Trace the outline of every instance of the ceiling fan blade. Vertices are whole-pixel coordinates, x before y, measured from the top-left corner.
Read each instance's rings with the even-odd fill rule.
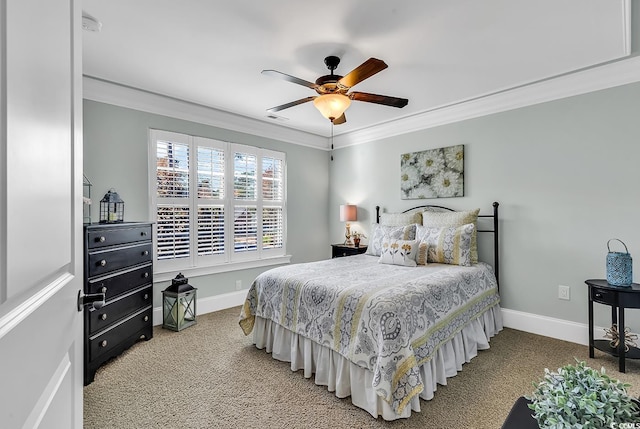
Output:
[[[361,101],[385,105],[400,108],[405,107],[408,103],[408,99],[387,96],[368,93],[358,92],[352,92],[347,94],[351,100]]]
[[[316,84],[296,77],[274,70],[264,70],[261,72],[263,75],[267,75],[278,78],[297,84],[313,89],[317,88]]]
[[[374,58],[370,58],[359,66],[340,79],[337,83],[343,86],[349,88],[383,70],[389,66],[384,61]]]
[[[346,122],[346,117],[344,113],[341,116],[335,119],[334,118],[333,124],[336,125],[342,124]]]
[[[303,103],[308,102],[317,97],[314,96],[310,96],[305,98],[281,105],[267,109],[268,112],[275,112],[283,110]]]

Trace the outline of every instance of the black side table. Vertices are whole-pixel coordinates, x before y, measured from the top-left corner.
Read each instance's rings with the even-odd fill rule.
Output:
[[[350,256],[365,253],[367,249],[367,245],[360,245],[358,248],[352,245],[336,244],[332,244],[332,258]]]
[[[602,351],[619,358],[619,371],[625,373],[625,358],[640,359],[640,348],[629,346],[629,351],[625,352],[624,321],[624,312],[625,308],[640,309],[640,284],[634,283],[630,286],[626,287],[612,286],[602,279],[591,279],[585,281],[589,288],[588,300],[589,302],[589,357],[594,359],[594,348]],[[617,348],[611,347],[609,340],[594,340],[593,302],[611,306],[611,314],[612,324],[617,324],[619,335],[619,343]]]

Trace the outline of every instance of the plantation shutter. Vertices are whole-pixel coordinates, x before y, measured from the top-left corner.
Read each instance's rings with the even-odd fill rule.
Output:
[[[201,257],[219,255],[224,258],[225,250],[225,152],[223,143],[205,139],[196,139],[197,147],[197,256]]]
[[[233,263],[257,261],[266,258],[285,256],[286,238],[286,166],[284,153],[249,146],[158,130],[150,130],[149,157],[151,216],[155,218],[155,257],[157,272],[175,274],[197,268],[199,273],[216,271],[215,265],[221,266],[221,270],[235,269]]]
[[[284,209],[283,205],[284,201],[284,162],[282,159],[266,156],[262,158],[262,200],[263,204],[262,215],[262,243],[263,249],[281,249],[284,245]]]
[[[233,239],[234,245],[233,249],[235,254],[247,252],[257,252],[258,248],[257,187],[258,170],[257,165],[259,161],[254,149],[242,147],[240,150],[234,150],[233,160],[234,178],[233,188],[234,210]]]
[[[188,144],[169,140],[158,140],[156,146],[156,194],[157,204],[156,219],[157,223],[156,242],[156,252],[158,260],[165,260],[185,258],[189,258],[191,254],[190,227],[189,173],[190,153]]]

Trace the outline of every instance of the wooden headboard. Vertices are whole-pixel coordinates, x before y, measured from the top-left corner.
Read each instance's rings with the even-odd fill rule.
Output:
[[[493,202],[493,214],[489,215],[485,215],[479,214],[479,218],[493,218],[493,229],[478,229],[478,233],[493,233],[494,265],[495,276],[499,287],[499,216],[498,212],[499,202]],[[402,213],[407,213],[420,210],[421,211],[457,211],[454,209],[436,205],[421,205],[403,211]],[[379,223],[380,217],[380,206],[376,206],[376,223]]]

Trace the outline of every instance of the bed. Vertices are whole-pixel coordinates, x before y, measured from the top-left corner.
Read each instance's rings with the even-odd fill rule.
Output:
[[[257,347],[271,353],[273,358],[291,363],[291,371],[303,370],[305,375],[341,398],[350,397],[354,405],[386,420],[410,417],[412,412],[420,412],[420,399],[432,400],[438,384],[443,385],[481,350],[489,348],[489,339],[502,329],[498,287],[498,203],[494,203],[492,215],[478,215],[479,210],[460,213],[441,206],[421,206],[395,214],[382,213],[376,207],[376,218],[366,254],[276,268],[259,275],[250,288],[241,311],[240,325],[246,335],[253,333],[253,341]],[[477,233],[493,235],[493,265],[477,260]],[[474,222],[468,224],[470,212]],[[488,220],[490,228],[483,226]]]

